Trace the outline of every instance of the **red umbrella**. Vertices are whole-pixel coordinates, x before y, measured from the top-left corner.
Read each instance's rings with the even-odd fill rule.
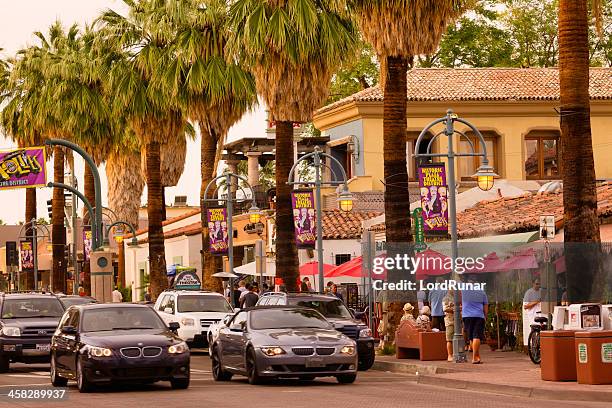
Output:
[[[358,257],[354,258],[347,262],[335,267],[325,274],[325,278],[344,277],[368,277],[367,273],[364,276],[363,265],[362,267],[363,260],[362,255]],[[386,275],[386,272],[382,274],[372,274],[373,279],[384,279]],[[384,254],[377,257],[384,257]]]
[[[505,262],[497,256],[496,252],[492,252],[486,256],[483,260],[484,268],[480,269],[475,268],[470,271],[470,273],[484,273],[497,272],[501,271],[500,266]]]
[[[566,272],[565,256],[563,255],[554,261],[553,263],[555,267],[556,273],[559,274]]]
[[[498,270],[503,271],[511,270],[530,269],[538,268],[538,264],[537,260],[535,256],[535,252],[533,248],[530,248],[523,251],[517,253],[504,261],[498,266]]]
[[[300,276],[304,277],[305,276],[309,276],[318,275],[319,272],[318,267],[318,262],[312,261],[305,264],[301,265],[299,269],[300,273]],[[323,263],[323,267],[324,277],[331,270],[335,268],[335,266],[328,264]]]
[[[416,254],[416,258],[421,258],[417,267],[416,274],[417,281],[427,278],[429,276],[435,276],[444,275],[451,272],[450,263],[451,258],[427,247],[426,251]]]

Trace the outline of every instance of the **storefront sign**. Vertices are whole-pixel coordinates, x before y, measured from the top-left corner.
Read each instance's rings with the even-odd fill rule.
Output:
[[[45,166],[46,160],[44,147],[32,147],[34,148],[16,149],[5,151],[0,151],[0,189],[12,189],[17,188],[40,187],[46,185],[46,171]]]
[[[415,249],[420,252],[426,249],[424,234],[424,223],[422,215],[423,210],[421,207],[417,207],[413,212],[413,220],[415,228],[414,230],[415,232],[414,238],[415,240]]]
[[[612,363],[612,343],[605,343],[601,345],[601,352],[602,362],[605,363]]]
[[[292,204],[295,230],[296,242],[298,248],[314,248],[316,240],[316,221],[314,195],[312,190],[296,190],[292,192]]]
[[[93,234],[91,230],[91,227],[84,227],[83,232],[83,240],[84,254],[84,258],[85,262],[89,261],[92,250],[93,242]]]
[[[189,268],[177,267],[177,273],[174,279],[174,288],[178,290],[197,290],[201,289],[201,282],[197,274],[195,269]]]
[[[587,350],[587,345],[584,343],[579,343],[578,346],[578,351],[579,363],[584,364],[588,363]]]
[[[34,263],[32,242],[28,241],[20,241],[20,252],[21,266],[22,270],[30,270],[34,268]]]
[[[448,201],[447,203],[448,191],[446,182],[445,165],[442,163],[434,163],[432,164],[424,164],[418,168],[419,183],[421,199],[422,216],[424,224],[424,232],[447,233],[448,229]]]
[[[228,241],[227,214],[227,208],[207,208],[207,218],[209,233],[209,239],[210,243],[209,245],[210,253],[216,255],[222,255],[227,254],[229,246]]]

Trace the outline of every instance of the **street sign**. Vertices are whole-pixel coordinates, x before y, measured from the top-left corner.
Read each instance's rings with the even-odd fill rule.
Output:
[[[426,246],[425,242],[424,233],[424,224],[422,214],[423,211],[421,207],[417,207],[413,212],[413,220],[415,228],[414,227],[415,235],[415,249],[419,252],[425,250],[427,246]]]
[[[555,219],[554,215],[540,215],[540,239],[550,239],[554,238],[555,234]]]

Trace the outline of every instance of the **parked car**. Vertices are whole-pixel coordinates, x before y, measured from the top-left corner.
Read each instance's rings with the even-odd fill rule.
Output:
[[[221,328],[226,327],[230,320],[232,319],[233,315],[230,314],[223,318],[222,320],[210,325],[207,334],[208,345],[212,345],[217,338]]]
[[[340,299],[332,295],[313,293],[297,293],[269,292],[262,295],[256,305],[293,305],[312,308],[318,311],[329,321],[333,324],[336,329],[357,342],[359,371],[364,371],[370,369],[374,363],[375,357],[374,339],[372,335],[371,329],[355,316]]]
[[[50,373],[52,386],[66,386],[68,379],[75,379],[80,392],[90,392],[96,385],[117,382],[143,382],[170,381],[172,388],[179,389],[188,388],[190,379],[190,355],[188,346],[172,331],[177,328],[176,323],[169,327],[162,320],[150,307],[144,305],[116,303],[118,304],[97,304],[79,305],[70,307],[63,316],[51,342],[51,364]]]
[[[69,295],[57,296],[63,304],[67,308],[74,305],[94,303],[97,303],[97,300],[94,298],[89,296]]]
[[[316,310],[293,306],[264,306],[242,310],[236,313],[225,327],[220,328],[218,337],[211,347],[213,377],[217,381],[229,381],[234,374],[246,375],[250,384],[258,384],[273,378],[298,378],[309,381],[316,377],[333,376],[341,383],[351,383],[355,381],[357,373],[357,355],[355,342],[339,332]]]
[[[30,293],[0,293],[0,373],[9,371],[11,362],[18,362],[30,364],[37,363],[44,363],[49,362],[51,338],[65,310],[64,306],[54,294]]]
[[[178,336],[185,341],[191,347],[209,347],[208,334],[210,326],[221,321],[225,317],[233,314],[234,310],[224,296],[218,293],[198,290],[168,290],[159,295],[155,304],[154,309],[166,323],[175,322],[179,323]]]

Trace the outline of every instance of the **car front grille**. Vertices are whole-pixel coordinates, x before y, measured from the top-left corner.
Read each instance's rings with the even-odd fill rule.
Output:
[[[312,347],[294,347],[293,349],[292,347],[292,352],[297,355],[304,356],[309,356],[313,354],[314,354],[314,348]]]
[[[150,346],[148,347],[144,347],[142,350],[142,355],[145,357],[155,357],[159,356],[162,352],[162,348],[160,347],[154,347]]]
[[[208,329],[211,325],[219,322],[220,320],[201,319],[200,322],[201,327],[204,329]]]
[[[337,371],[341,368],[342,364],[328,364],[322,367],[307,367],[304,365],[291,364],[293,365],[286,365],[289,372],[312,372],[333,371]]]
[[[120,351],[121,355],[128,358],[137,358],[141,356],[141,349],[137,347],[127,347],[125,348],[121,348]]]
[[[337,330],[339,331],[343,334],[352,339],[357,339],[358,337],[358,327],[356,326],[345,326]]]
[[[318,355],[326,356],[329,355],[333,354],[335,352],[335,348],[333,347],[317,347],[317,349],[316,350]]]
[[[55,328],[51,327],[28,327],[23,329],[21,335],[24,337],[51,337],[55,331]]]
[[[138,379],[139,378],[154,378],[165,377],[170,375],[172,369],[169,367],[147,367],[145,368],[127,368],[113,369],[112,371],[114,376],[124,378]]]

